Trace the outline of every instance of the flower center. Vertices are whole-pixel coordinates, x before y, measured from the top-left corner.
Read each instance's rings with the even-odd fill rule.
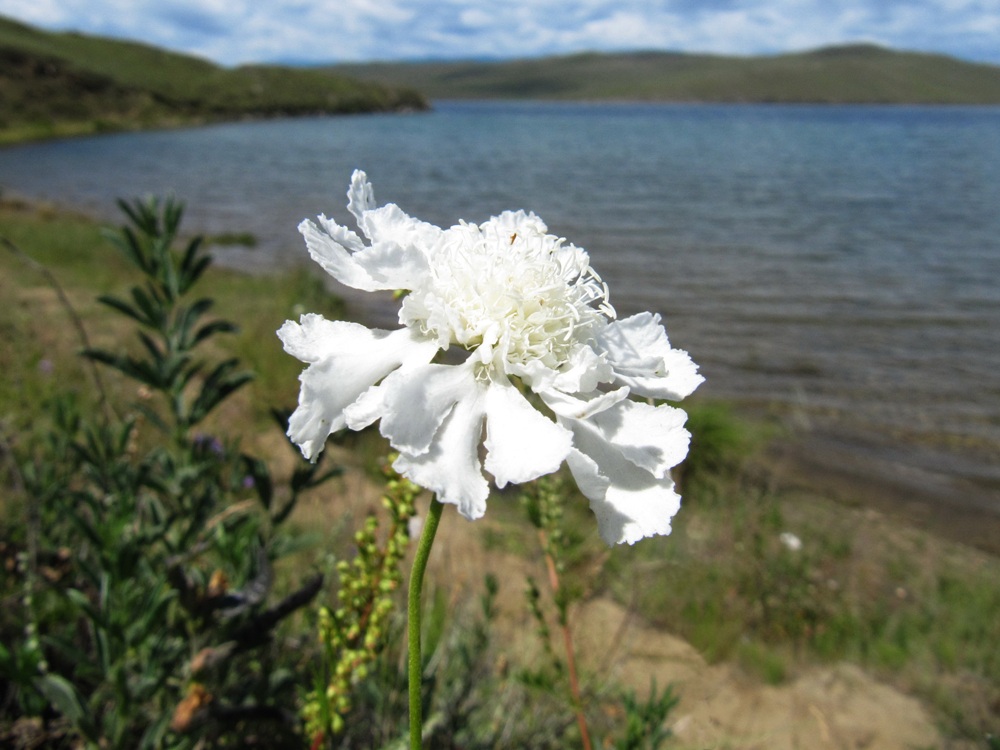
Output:
[[[443,245],[434,252],[428,284],[406,296],[400,313],[401,323],[418,326],[423,333],[435,337],[443,348],[455,343],[475,352],[484,365],[498,360],[516,364],[537,360],[554,370],[564,363],[575,345],[587,341],[601,322],[616,315],[608,302],[608,288],[590,267],[588,255],[579,248],[563,245],[563,240],[543,233],[531,223],[493,220],[481,226],[463,224],[448,231]]]

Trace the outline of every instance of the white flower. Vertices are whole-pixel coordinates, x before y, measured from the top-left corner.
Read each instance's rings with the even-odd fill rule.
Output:
[[[779,540],[781,544],[794,553],[802,549],[802,541],[798,536],[791,532],[781,532],[779,536]]]
[[[658,316],[646,312],[616,322],[606,286],[590,267],[588,253],[548,233],[545,224],[531,212],[506,212],[479,225],[463,223],[445,230],[409,217],[393,204],[377,207],[365,173],[356,171],[348,192],[348,206],[365,238],[323,216],[300,225],[312,258],[341,283],[364,291],[405,290],[399,313],[400,329],[389,332],[307,314],[277,331],[287,351],[309,365],[302,374],[299,406],[290,419],[289,434],[307,458],[315,459],[331,433],[344,427],[360,430],[380,419],[380,431],[400,454],[393,467],[472,520],[484,515],[489,488],[484,469],[499,487],[526,482],[554,471],[565,461],[596,514],[602,538],[611,545],[669,532],[680,502],[669,471],[686,456],[690,437],[684,426],[686,413],[674,407],[630,400],[629,396],[677,400],[689,395],[703,380],[686,352],[671,348]],[[434,361],[440,351],[460,352],[462,360],[453,365]]]

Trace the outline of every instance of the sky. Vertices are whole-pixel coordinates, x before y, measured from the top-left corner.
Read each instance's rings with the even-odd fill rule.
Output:
[[[522,58],[587,51],[663,50],[748,55],[799,51],[848,42],[870,42],[898,49],[943,53],[968,60],[1000,64],[1000,0],[207,0],[0,0],[0,14],[50,30],[67,30],[137,40],[231,65],[253,62],[319,63],[389,60]]]

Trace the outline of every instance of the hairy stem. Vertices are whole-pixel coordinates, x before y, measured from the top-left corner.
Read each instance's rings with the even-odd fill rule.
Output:
[[[423,578],[429,556],[443,509],[442,503],[433,497],[416,550],[410,579],[408,595],[408,682],[410,745],[411,750],[419,750],[422,746],[422,670],[421,645],[421,595]]]

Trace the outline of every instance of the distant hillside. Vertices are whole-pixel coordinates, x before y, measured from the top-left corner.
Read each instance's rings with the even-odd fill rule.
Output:
[[[722,102],[1000,104],[1000,67],[965,62],[945,56],[894,51],[871,45],[849,45],[802,53],[760,57],[739,57],[661,52],[614,54],[585,53],[568,56],[498,62],[446,62],[343,64],[326,69],[363,80],[417,88],[433,99],[458,98],[525,98],[579,100],[632,100]]]
[[[46,32],[0,17],[0,143],[50,136],[229,119],[242,117],[423,109],[428,105],[422,94],[390,85],[357,81],[329,71],[271,66],[245,66],[228,70],[201,59],[140,44],[78,34]]]

